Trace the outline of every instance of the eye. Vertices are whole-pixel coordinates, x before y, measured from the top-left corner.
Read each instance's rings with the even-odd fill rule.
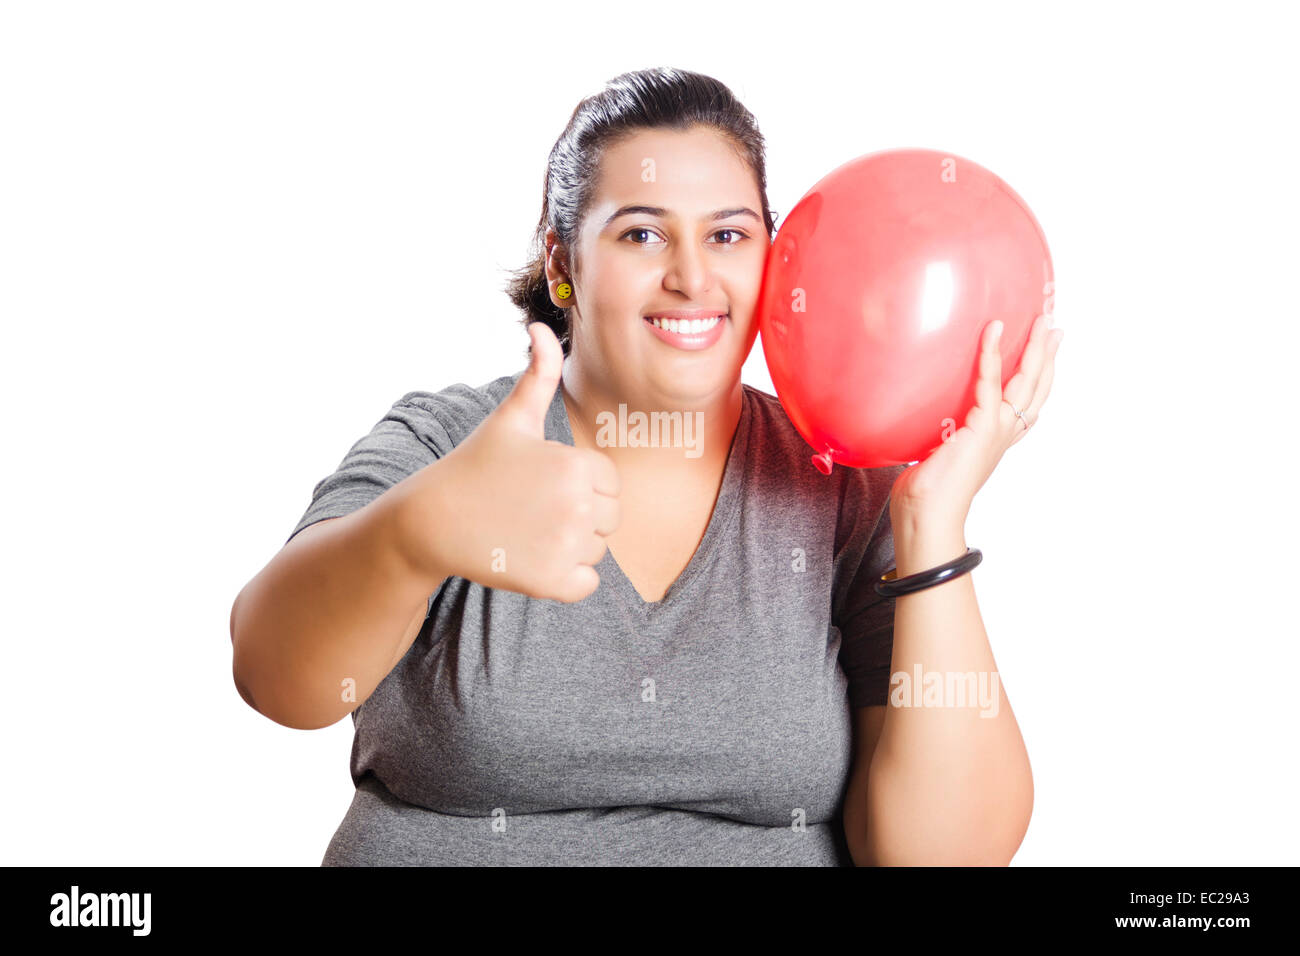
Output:
[[[653,231],[645,227],[639,227],[626,231],[619,239],[624,239],[634,234],[644,233],[650,235],[656,235]],[[652,243],[646,242],[635,242],[635,244],[648,245]]]
[[[723,245],[736,245],[742,240],[750,238],[744,231],[734,228],[725,228],[715,231],[712,235],[716,237],[720,235],[732,235],[732,241],[726,241],[715,243]],[[649,236],[658,236],[654,231],[646,227],[638,227],[629,230],[620,236],[621,240],[637,234],[645,234]],[[648,241],[640,241],[634,240],[634,244],[645,245],[655,244]]]
[[[733,228],[724,228],[712,234],[716,236],[725,233],[729,233],[739,237],[733,241],[719,244],[730,245],[736,245],[741,239],[749,238],[743,231]]]

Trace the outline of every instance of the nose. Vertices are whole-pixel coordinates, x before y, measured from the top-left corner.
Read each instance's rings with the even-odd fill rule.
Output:
[[[667,271],[664,282],[665,288],[683,293],[693,302],[703,301],[714,286],[714,278],[706,257],[707,251],[682,245],[675,253]]]

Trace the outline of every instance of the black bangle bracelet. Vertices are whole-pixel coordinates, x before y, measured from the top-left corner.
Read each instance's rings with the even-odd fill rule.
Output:
[[[910,575],[900,579],[896,579],[897,569],[893,568],[875,583],[875,592],[886,597],[894,597],[931,587],[968,572],[982,562],[982,553],[979,549],[968,548],[964,555],[936,567]]]

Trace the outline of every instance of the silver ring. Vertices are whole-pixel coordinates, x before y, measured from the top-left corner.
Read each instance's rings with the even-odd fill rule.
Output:
[[[1027,431],[1030,427],[1030,424],[1019,409],[1015,405],[1015,404],[1004,398],[1004,401],[1013,408],[1013,410],[1017,416],[1025,425]]]

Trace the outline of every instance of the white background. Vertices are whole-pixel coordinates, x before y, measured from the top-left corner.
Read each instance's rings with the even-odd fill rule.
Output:
[[[867,151],[917,145],[971,158],[1001,175],[1030,204],[1052,244],[1062,344],[1052,396],[1033,435],[1010,450],[974,503],[966,538],[986,554],[975,576],[982,616],[1032,760],[1037,802],[1017,864],[1295,864],[1297,643],[1295,461],[1298,221],[1294,94],[1300,86],[1283,5],[1085,4],[1066,14],[1039,4],[530,4],[508,13],[485,4],[220,2],[4,4],[0,11],[0,276],[5,709],[0,858],[11,864],[317,864],[350,801],[351,718],[318,732],[284,729],[244,705],[231,682],[230,606],[239,590],[275,554],[307,506],[312,488],[405,391],[484,382],[523,369],[527,338],[500,286],[527,254],[547,153],[577,102],[623,71],[664,64],[702,71],[725,81],[756,116],[768,143],[770,202],[783,215],[828,170]],[[772,392],[759,344],[743,379]]]

